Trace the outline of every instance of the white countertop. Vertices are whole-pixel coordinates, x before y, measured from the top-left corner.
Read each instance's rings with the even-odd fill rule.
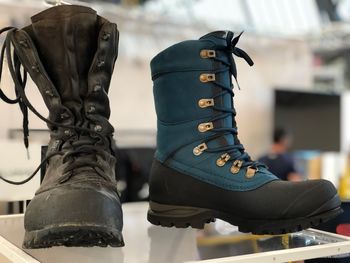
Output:
[[[126,246],[122,248],[105,248],[55,247],[47,249],[22,250],[21,245],[24,234],[23,221],[23,215],[0,216],[0,262],[33,263],[41,262],[46,263],[78,262],[91,263],[169,263],[192,262],[222,263],[247,262],[285,262],[318,257],[350,253],[350,238],[311,229],[290,235],[270,236],[256,236],[234,232],[235,228],[218,220],[215,224],[211,224],[203,231],[199,232],[191,228],[184,229],[166,228],[151,225],[146,219],[148,205],[145,201],[140,203],[129,203],[123,205],[124,219],[124,225],[123,234]],[[221,258],[211,259],[215,255]]]

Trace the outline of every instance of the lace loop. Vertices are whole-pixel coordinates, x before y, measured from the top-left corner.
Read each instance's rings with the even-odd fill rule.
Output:
[[[20,185],[24,184],[28,182],[32,179],[33,179],[36,174],[37,174],[39,170],[43,168],[43,164],[44,166],[48,160],[57,155],[63,155],[63,153],[61,152],[55,152],[51,154],[46,156],[32,174],[25,179],[21,181],[14,181],[7,179],[0,175],[0,179],[7,183],[14,185]]]
[[[41,115],[30,102],[26,95],[25,90],[27,79],[27,72],[21,62],[14,48],[12,49],[11,39],[17,28],[13,27],[6,27],[0,30],[0,35],[7,31],[6,37],[0,53],[0,84],[1,82],[1,78],[5,56],[7,60],[7,65],[14,84],[14,88],[16,96],[16,99],[10,99],[0,88],[0,99],[9,104],[16,104],[18,103],[23,116],[23,120],[22,124],[23,130],[24,144],[28,152],[29,142],[28,138],[29,136],[29,132],[28,109],[32,111],[38,118],[54,127],[60,127],[74,130],[83,134],[89,134],[96,139],[90,145],[78,147],[65,153],[62,151],[57,151],[46,156],[41,163],[31,175],[23,181],[17,182],[6,179],[0,175],[0,179],[8,183],[16,185],[20,185],[30,181],[48,160],[57,155],[65,155],[65,162],[68,158],[79,155],[98,154],[102,156],[105,155],[102,150],[92,150],[94,144],[98,141],[102,141],[106,143],[104,136],[94,130],[83,127],[72,125],[67,125],[55,122],[48,119]],[[92,166],[103,170],[102,166],[96,162],[90,162],[84,162],[84,166]],[[66,171],[70,171],[83,166],[81,161],[80,166],[76,164],[67,165]],[[103,177],[106,177],[100,172],[98,173]],[[21,68],[23,69],[21,73]]]
[[[219,113],[209,120],[211,122],[222,120],[232,115],[233,123],[233,127],[223,127],[211,129],[210,132],[214,133],[215,135],[205,141],[207,145],[210,141],[215,140],[226,135],[232,134],[235,141],[234,145],[229,145],[213,148],[209,148],[205,149],[206,152],[222,154],[224,152],[230,156],[230,160],[235,161],[239,161],[242,167],[257,168],[264,165],[256,161],[252,161],[251,157],[245,152],[245,148],[239,141],[237,137],[238,133],[235,120],[236,112],[233,107],[218,107],[216,103],[212,108]],[[241,32],[238,36],[234,37],[232,32],[229,33],[228,39],[232,39],[227,48],[223,50],[229,57],[229,62],[217,56],[210,58],[221,63],[224,67],[220,69],[214,70],[215,75],[229,71],[237,82],[237,73],[235,61],[233,55],[242,58],[251,66],[255,63],[253,61],[245,51],[237,47],[236,46],[243,32]],[[222,91],[212,97],[214,98],[223,97],[228,94],[230,95],[232,100],[234,96],[233,85],[229,87],[222,84],[215,79],[212,83],[222,89]]]

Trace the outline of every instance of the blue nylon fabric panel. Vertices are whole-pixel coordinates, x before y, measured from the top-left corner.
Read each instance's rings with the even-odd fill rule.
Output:
[[[214,49],[218,44],[213,41],[209,40],[190,40],[188,41],[181,42],[170,47],[160,53],[152,59],[151,64],[151,68],[152,76],[159,74],[173,72],[181,72],[191,70],[206,70],[211,69],[213,62],[211,59],[200,58],[200,51],[203,49]]]
[[[214,111],[211,107],[203,108],[198,107],[198,100],[205,98],[212,98],[216,92],[222,91],[219,86],[210,82],[202,83],[199,79],[200,73],[215,73],[214,70],[226,68],[223,64],[212,59],[200,57],[200,50],[205,49],[216,49],[216,57],[230,62],[229,54],[216,48],[223,48],[227,40],[210,36],[206,39],[185,41],[172,46],[157,55],[151,62],[151,68],[154,84],[154,94],[156,111],[158,119],[157,148],[155,158],[170,167],[202,181],[209,183],[228,190],[241,191],[252,190],[266,183],[278,178],[264,168],[260,168],[252,179],[245,178],[246,168],[242,168],[240,172],[234,175],[230,171],[232,160],[228,161],[223,167],[217,167],[216,161],[222,153],[212,153],[204,152],[198,156],[193,155],[193,148],[206,141],[210,137],[216,133],[209,131],[202,133],[198,131],[198,125],[203,122],[208,122],[222,112]],[[215,106],[222,108],[233,108],[233,103],[230,93],[215,99]],[[227,68],[226,72],[216,73],[216,81],[228,88],[231,84],[231,74]],[[222,146],[222,137],[230,144],[234,144],[233,134],[223,136],[219,139],[207,142],[209,149]],[[229,116],[219,122],[220,127],[232,127],[232,117]]]
[[[173,125],[169,124],[165,124],[158,120],[157,127],[158,127],[157,136],[157,146],[156,157],[162,162],[166,160],[169,156],[171,154],[178,149],[192,142],[197,141],[199,145],[208,135],[208,133],[200,133],[197,128],[198,124],[202,122],[200,120],[196,120],[179,124],[175,124]],[[202,120],[205,121],[205,119]]]
[[[199,77],[201,72],[191,71],[190,72],[176,73],[170,73],[162,76],[154,80],[154,98],[163,98],[161,99],[155,100],[155,105],[158,118],[161,122],[172,124],[179,123],[204,118],[211,118],[214,112],[210,107],[203,109],[198,106],[198,101],[203,98],[210,98],[214,95],[212,90],[213,84],[211,83],[201,83]]]
[[[182,148],[173,155],[166,163],[166,165],[178,171],[192,176],[198,179],[228,190],[241,191],[251,190],[273,180],[278,180],[277,177],[264,168],[259,168],[259,170],[253,178],[249,179],[245,177],[246,168],[242,168],[239,173],[233,175],[230,171],[233,162],[229,161],[222,167],[218,167],[216,164],[216,160],[220,157],[220,153],[211,153],[203,152],[200,156],[195,156],[192,152],[194,147],[196,147],[199,143],[194,143]],[[215,147],[215,141],[213,141],[207,146],[211,147]]]

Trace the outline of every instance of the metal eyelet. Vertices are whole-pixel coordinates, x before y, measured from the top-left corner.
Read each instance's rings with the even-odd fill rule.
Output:
[[[198,131],[201,132],[205,132],[214,128],[214,126],[212,122],[208,122],[206,123],[202,123],[198,125]]]
[[[102,60],[97,63],[97,67],[102,67],[105,63],[106,62]]]
[[[102,130],[102,126],[101,125],[97,125],[94,127],[94,131],[97,132],[101,132]]]
[[[70,136],[72,134],[71,130],[65,130],[64,133],[66,136]]]
[[[258,172],[258,168],[256,167],[252,168],[254,167],[248,166],[247,169],[245,177],[249,179],[255,176],[256,172]]]
[[[221,154],[220,158],[217,159],[216,164],[217,166],[221,167],[225,165],[226,163],[231,157],[228,153],[226,153],[222,155]]]
[[[204,152],[207,148],[207,145],[204,143],[201,144],[197,146],[193,149],[193,154],[197,156],[198,156],[203,153],[203,150]]]
[[[91,105],[91,107],[90,105],[87,111],[89,113],[94,113],[96,110],[95,106]]]
[[[94,92],[100,91],[102,88],[102,86],[98,84],[94,86],[93,89]]]
[[[111,34],[109,33],[104,33],[102,36],[103,41],[104,40],[108,40],[110,38]]]
[[[216,77],[215,79],[215,74],[214,74],[205,73],[201,74],[199,78],[201,82],[206,83],[206,82],[215,81]]]
[[[241,160],[235,160],[233,163],[233,164],[230,169],[231,173],[236,174],[239,172],[243,164],[243,161]]]
[[[51,90],[46,90],[45,93],[46,94],[50,96],[51,97],[55,96],[54,95],[53,91]]]
[[[29,46],[28,43],[26,39],[21,40],[19,41],[20,45],[26,48],[30,47]]]
[[[40,72],[39,67],[38,65],[32,65],[31,69],[36,72],[39,73]]]
[[[198,102],[198,106],[201,108],[205,108],[210,106],[214,106],[214,99],[200,99]]]
[[[60,118],[63,119],[65,119],[69,117],[69,114],[66,112],[64,112],[60,114]]]
[[[201,58],[211,58],[216,57],[216,53],[215,50],[201,50],[200,53]]]

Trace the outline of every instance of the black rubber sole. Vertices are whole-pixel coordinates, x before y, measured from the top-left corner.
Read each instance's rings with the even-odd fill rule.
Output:
[[[23,248],[28,249],[47,248],[55,246],[80,247],[90,247],[94,246],[105,247],[109,246],[114,247],[120,247],[124,246],[123,236],[119,230],[101,226],[86,226],[72,225],[66,226],[55,226],[39,230],[26,232],[23,243]]]
[[[286,219],[276,220],[252,220],[240,218],[236,216],[221,212],[209,209],[192,207],[179,206],[159,204],[151,201],[147,217],[148,221],[153,224],[167,227],[186,228],[191,226],[192,228],[203,229],[206,223],[214,222],[216,218],[223,220],[233,225],[238,226],[240,232],[250,233],[260,235],[265,234],[269,234],[273,235],[297,232],[307,228],[316,226],[333,218],[342,213],[343,211],[340,207],[318,214],[303,218]]]

